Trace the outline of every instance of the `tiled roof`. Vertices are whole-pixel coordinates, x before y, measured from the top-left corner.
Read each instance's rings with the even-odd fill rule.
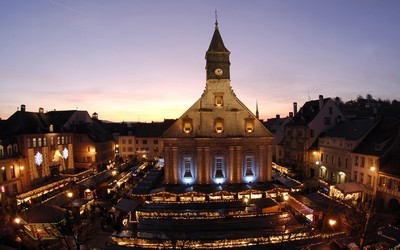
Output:
[[[176,120],[171,119],[167,119],[163,122],[140,123],[137,123],[132,125],[135,137],[161,137],[163,134]]]
[[[400,127],[400,120],[396,118],[392,117],[384,117],[379,120],[377,124],[355,149],[353,152],[356,153],[368,155],[383,156],[392,145],[392,144],[399,135]]]
[[[303,106],[302,106],[298,112],[293,118],[293,125],[306,124],[307,124],[312,121],[319,112],[319,100],[314,100],[306,102]],[[331,98],[327,98],[323,99],[323,104],[325,105],[330,99]]]
[[[375,124],[376,120],[372,119],[353,119],[355,120],[343,121],[342,121],[335,126],[335,127],[330,130],[326,132],[325,136],[330,137],[337,137],[344,138],[350,140],[356,140],[363,136],[370,129],[371,129],[374,124]]]

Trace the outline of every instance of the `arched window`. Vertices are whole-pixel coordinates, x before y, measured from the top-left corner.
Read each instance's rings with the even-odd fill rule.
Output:
[[[182,129],[184,133],[188,134],[192,132],[193,130],[193,123],[191,118],[187,117],[183,119]]]
[[[252,118],[246,118],[245,121],[245,132],[248,133],[253,133],[254,131],[254,119]]]
[[[244,176],[254,176],[254,167],[255,163],[254,159],[254,155],[245,155],[244,160]]]
[[[223,94],[224,93],[215,93],[214,100],[214,104],[215,106],[220,107],[224,105]]]
[[[214,120],[214,127],[215,131],[219,134],[223,133],[224,129],[224,120],[222,118],[218,118]]]
[[[223,156],[215,156],[214,161],[214,178],[224,178],[225,176],[225,157]]]
[[[191,178],[193,177],[192,170],[192,157],[190,156],[184,156],[183,159],[183,177],[186,178]]]

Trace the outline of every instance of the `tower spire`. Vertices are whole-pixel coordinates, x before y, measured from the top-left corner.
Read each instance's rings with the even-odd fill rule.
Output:
[[[258,100],[256,100],[256,118],[259,119],[259,115],[258,106]]]
[[[218,29],[218,17],[217,10],[215,10],[215,28]]]

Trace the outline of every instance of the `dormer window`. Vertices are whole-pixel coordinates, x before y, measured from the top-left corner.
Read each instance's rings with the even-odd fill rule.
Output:
[[[49,132],[53,132],[54,130],[54,126],[51,124],[49,127]]]
[[[224,105],[223,98],[223,93],[216,93],[215,96],[214,101],[214,105],[218,107],[220,107]]]
[[[221,118],[217,118],[214,123],[214,127],[216,132],[219,134],[223,133],[224,129],[224,120]]]
[[[254,132],[254,119],[252,118],[246,118],[245,121],[245,132],[250,133]]]
[[[188,134],[192,132],[193,128],[193,123],[191,118],[185,118],[183,121],[183,127],[182,129],[184,133]]]

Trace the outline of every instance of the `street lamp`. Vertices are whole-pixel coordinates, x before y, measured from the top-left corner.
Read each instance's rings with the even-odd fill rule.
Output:
[[[336,220],[334,219],[329,219],[329,221],[328,222],[331,227],[332,227],[333,231],[335,231],[334,227],[336,224]]]
[[[287,202],[289,199],[289,197],[286,193],[283,197],[284,201],[284,205],[285,203],[284,207],[286,210]]]

